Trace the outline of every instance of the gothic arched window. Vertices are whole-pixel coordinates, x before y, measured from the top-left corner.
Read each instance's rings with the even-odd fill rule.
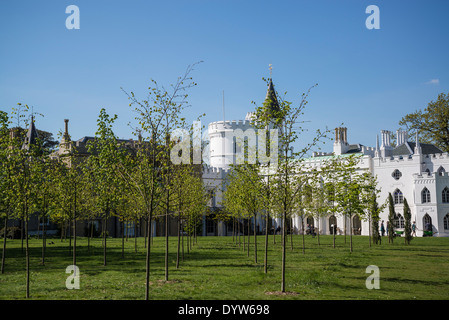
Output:
[[[329,226],[330,234],[334,234],[336,232],[337,228],[337,220],[335,216],[333,215],[329,217]]]
[[[449,213],[447,214],[446,215],[443,220],[444,224],[444,228],[445,230],[449,230]]]
[[[306,218],[306,223],[310,226],[314,226],[314,218],[310,216]]]
[[[398,189],[397,188],[394,192],[394,204],[399,204],[403,203],[403,196],[402,192]]]
[[[430,192],[425,186],[421,193],[422,201],[422,203],[429,203],[431,200],[430,196]]]
[[[423,221],[424,231],[432,231],[432,220],[430,216],[426,213],[423,218]]]
[[[442,202],[445,203],[449,203],[449,188],[447,187],[445,187],[442,192]]]
[[[397,214],[396,218],[394,220],[394,224],[396,228],[404,228],[405,225],[404,218],[401,214]]]
[[[441,165],[437,171],[439,175],[439,176],[443,176],[443,175],[445,171],[445,170]]]

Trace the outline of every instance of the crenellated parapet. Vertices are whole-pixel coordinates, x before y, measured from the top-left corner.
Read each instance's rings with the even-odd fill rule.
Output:
[[[207,166],[209,167],[203,167],[202,175],[203,179],[212,179],[223,178],[226,176],[230,169],[229,168],[225,168],[213,167]]]
[[[252,123],[250,120],[233,120],[229,121],[218,121],[210,123],[208,127],[209,133],[224,131],[229,130],[233,130],[240,129],[245,130],[251,128],[253,128]]]

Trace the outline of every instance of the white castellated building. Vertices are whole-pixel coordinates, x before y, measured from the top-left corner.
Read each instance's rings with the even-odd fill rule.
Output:
[[[369,147],[359,144],[348,144],[347,128],[336,128],[333,151],[329,153],[314,153],[312,157],[307,160],[310,165],[319,166],[327,157],[356,154],[361,156],[358,170],[366,170],[377,177],[378,187],[381,191],[378,199],[379,203],[384,203],[391,192],[395,205],[395,212],[398,218],[395,222],[395,228],[400,231],[404,226],[403,207],[404,199],[407,199],[411,212],[411,220],[416,222],[417,236],[423,236],[425,231],[432,231],[434,236],[449,236],[449,177],[447,171],[449,167],[449,155],[431,144],[421,144],[416,136],[414,142],[408,140],[407,131],[397,130],[397,143],[394,148],[391,143],[391,131],[381,130],[381,146],[378,139],[375,148]],[[339,216],[335,217],[331,215],[320,219],[319,223],[322,234],[332,234],[331,224],[335,224],[339,230],[344,230],[345,222],[343,217]],[[354,215],[352,224],[356,234],[369,235],[369,221],[362,221]],[[380,220],[385,222],[385,228],[388,220],[389,209],[388,205],[380,215]],[[317,225],[316,218],[308,218],[307,223]],[[294,223],[296,227],[302,225],[297,217]],[[346,226],[349,226],[349,221],[346,221]]]
[[[431,229],[434,236],[449,236],[449,156],[433,145],[419,143],[417,136],[412,143],[408,138],[407,131],[397,130],[397,142],[394,148],[391,142],[391,131],[381,130],[380,146],[378,136],[376,147],[369,147],[359,144],[349,144],[347,128],[336,128],[332,152],[314,152],[312,157],[306,160],[310,165],[317,166],[330,157],[356,154],[361,156],[358,170],[367,170],[377,177],[378,187],[381,191],[378,201],[382,204],[388,197],[389,192],[393,195],[397,217],[395,228],[400,231],[404,226],[403,209],[403,202],[406,197],[411,211],[412,221],[416,222],[417,236],[423,236],[426,228]],[[238,129],[246,130],[251,128],[250,118],[252,114],[248,113],[245,120],[233,121],[219,121],[210,123],[208,127],[209,141],[209,166],[203,171],[203,179],[206,186],[214,195],[209,203],[212,210],[220,209],[224,183],[231,164],[236,164],[236,153],[242,152],[228,133]],[[343,232],[345,225],[349,227],[349,221],[341,216],[330,215],[326,217],[321,217],[319,223],[314,216],[309,218],[303,223],[320,227],[320,234],[332,234],[333,229],[330,225],[335,225],[337,232]],[[226,235],[232,232],[232,225],[221,222],[216,223],[204,217],[203,230],[203,235]],[[355,234],[369,235],[369,225],[367,221],[362,221],[354,215],[352,223]],[[296,231],[300,230],[302,224],[299,217],[294,217],[293,222],[293,227]],[[388,221],[388,205],[380,215],[380,221]],[[264,219],[255,219],[260,231],[264,230]],[[270,79],[267,96],[274,93],[273,85]],[[279,219],[274,219],[272,225],[276,228],[280,223]]]

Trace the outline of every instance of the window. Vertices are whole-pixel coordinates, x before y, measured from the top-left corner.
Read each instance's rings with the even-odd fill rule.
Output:
[[[442,202],[445,203],[449,203],[449,188],[447,187],[445,187],[442,192]]]
[[[423,218],[424,231],[432,231],[432,220],[430,216],[426,213]]]
[[[354,215],[353,219],[352,217],[352,222],[353,234],[356,235],[361,235],[361,221],[358,215]]]
[[[401,178],[402,174],[397,168],[392,174],[392,176],[395,180],[399,180]]]
[[[422,190],[421,194],[422,198],[422,203],[429,203],[431,200],[430,196],[430,192],[426,187]]]
[[[404,228],[405,224],[404,222],[404,218],[401,214],[397,214],[396,218],[394,220],[394,224],[395,228]]]
[[[444,230],[449,230],[449,213],[447,214],[446,215],[443,220],[444,224]]]
[[[210,216],[206,217],[206,233],[209,234],[215,234],[215,224],[214,217],[215,219],[215,214],[211,214]]]
[[[445,170],[441,165],[437,171],[439,176],[443,176],[444,172],[445,174]]]
[[[306,223],[310,226],[314,226],[314,218],[309,216],[308,218],[307,216]]]
[[[402,204],[404,202],[403,197],[403,196],[402,192],[398,189],[397,188],[394,192],[394,204]]]
[[[335,216],[333,215],[329,217],[329,228],[330,234],[335,234],[335,233],[337,229],[337,220]]]
[[[431,174],[430,170],[427,168],[425,171],[429,177]]]

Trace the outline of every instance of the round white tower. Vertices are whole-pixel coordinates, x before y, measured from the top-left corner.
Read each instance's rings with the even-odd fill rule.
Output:
[[[241,147],[236,144],[235,134],[238,128],[244,132],[249,129],[253,129],[249,120],[241,120],[237,121],[233,120],[234,121],[218,121],[210,123],[208,127],[209,141],[209,162],[211,167],[226,169],[229,169],[231,164],[236,164],[236,154],[242,152]]]

